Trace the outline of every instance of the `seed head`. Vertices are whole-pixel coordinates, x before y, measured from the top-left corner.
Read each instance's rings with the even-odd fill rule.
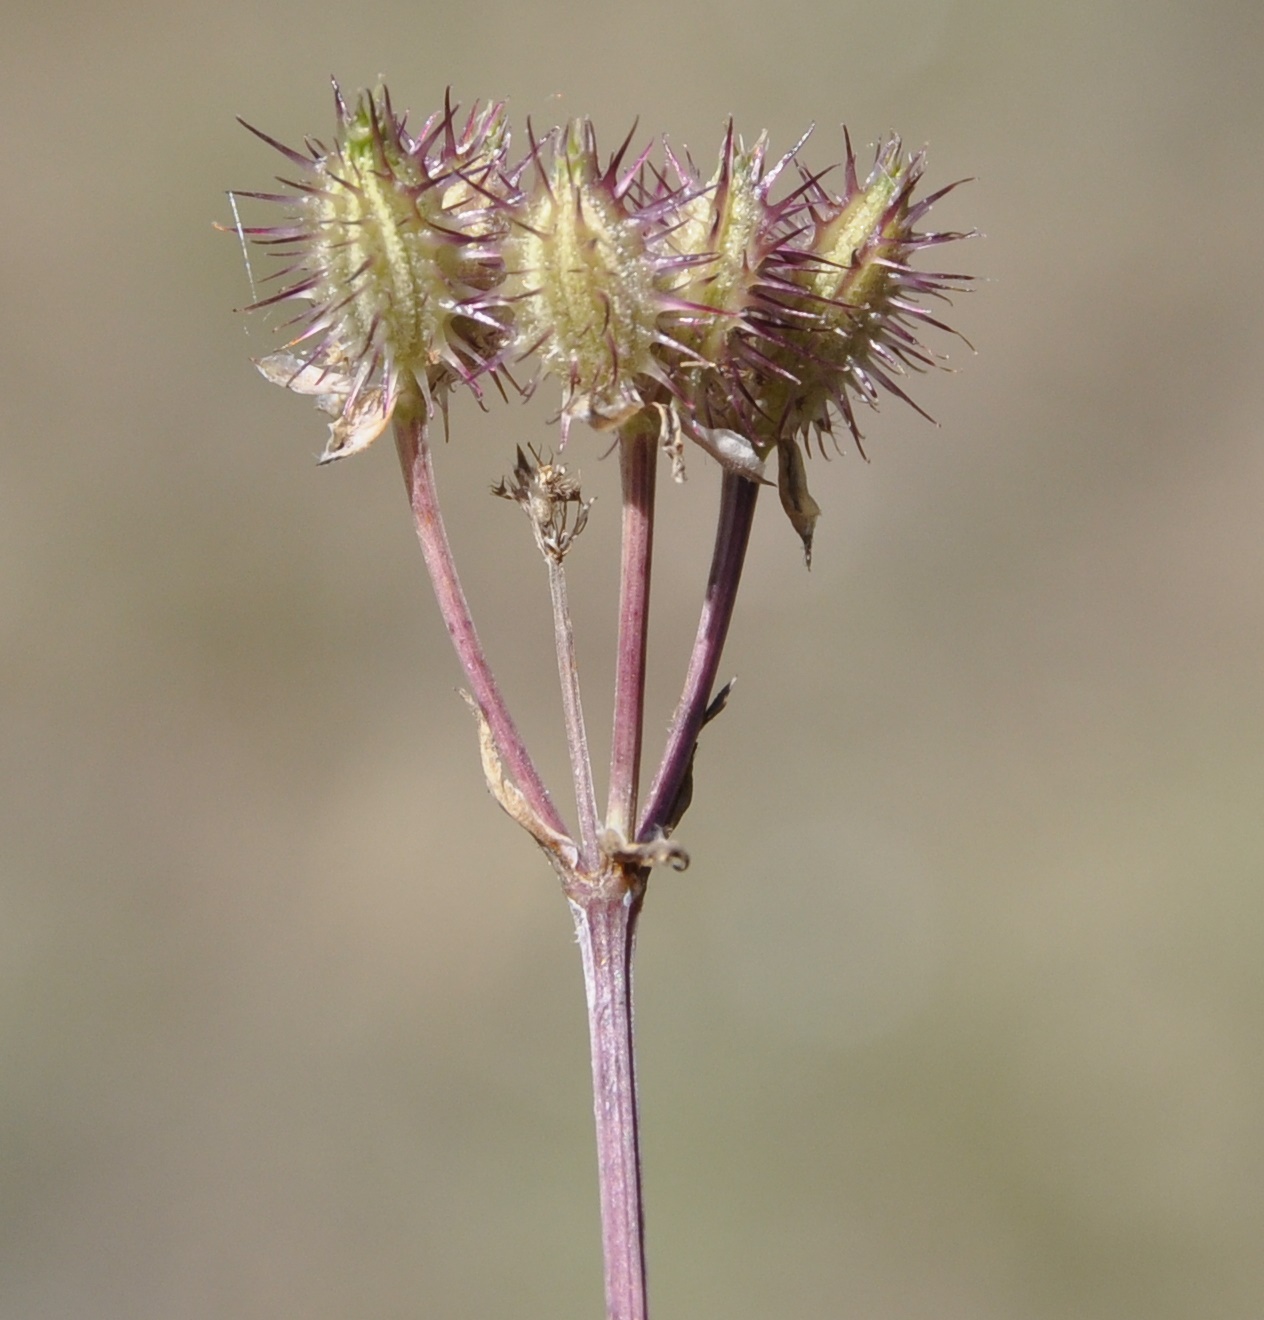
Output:
[[[797,161],[804,140],[768,169],[764,136],[747,152],[729,127],[716,171],[705,186],[692,165],[667,154],[677,180],[669,193],[677,215],[668,240],[681,258],[672,290],[681,320],[674,337],[688,349],[673,365],[679,428],[731,469],[762,480],[765,460],[775,449],[781,502],[809,557],[819,508],[809,490],[802,448],[830,432],[834,418],[840,416],[860,446],[854,399],[878,407],[880,387],[913,404],[896,377],[939,364],[941,359],[919,342],[919,325],[948,328],[917,301],[962,289],[969,277],[917,271],[909,261],[921,249],[965,236],[957,233],[920,233],[914,227],[947,189],[915,204],[911,196],[924,168],[922,155],[904,156],[898,138],[880,144],[873,170],[862,186],[850,140],[846,139],[843,192],[837,197]],[[798,169],[798,187],[777,201],[772,188],[791,162]]]
[[[297,152],[252,129],[300,171],[285,193],[242,194],[286,209],[282,223],[240,231],[283,263],[268,279],[280,287],[253,308],[298,304],[286,345],[257,363],[267,378],[314,399],[332,419],[324,460],[362,450],[401,412],[444,410],[451,389],[464,382],[480,397],[484,374],[502,388],[511,362],[534,358],[539,375],[560,380],[562,441],[576,418],[598,428],[657,429],[681,473],[686,437],[733,471],[760,482],[775,450],[782,503],[809,553],[818,507],[808,491],[804,457],[841,419],[860,446],[856,401],[877,407],[883,389],[911,403],[900,378],[942,361],[921,342],[922,327],[949,330],[924,304],[964,288],[969,277],[914,269],[918,252],[967,235],[916,229],[946,189],[914,202],[925,158],[905,153],[898,137],[881,142],[863,185],[848,137],[838,194],[800,162],[804,140],[770,165],[766,134],[747,149],[730,122],[710,176],[665,146],[661,165],[645,150],[625,167],[631,135],[603,166],[591,122],[580,119],[531,141],[525,160],[506,166],[509,135],[502,103],[475,108],[461,125],[449,101],[413,134],[384,89],[361,94],[351,110],[335,87],[337,131],[332,148],[310,140]]]
[[[771,356],[782,340],[787,288],[781,270],[783,249],[792,249],[801,229],[796,219],[804,204],[797,194],[775,203],[770,197],[775,182],[796,154],[792,150],[770,168],[767,164],[767,136],[762,134],[751,149],[744,148],[730,121],[715,172],[704,184],[691,160],[666,152],[675,180],[668,187],[669,206],[663,207],[668,246],[678,255],[671,286],[676,324],[673,339],[684,351],[675,355],[673,376],[683,430],[726,465],[750,476],[761,476],[765,456],[778,443],[777,424],[764,416],[759,403],[764,377],[787,375]]]
[[[866,183],[859,184],[851,140],[847,136],[843,192],[835,197],[818,177],[805,176],[805,200],[812,224],[802,252],[787,263],[787,277],[800,291],[789,304],[806,319],[788,335],[781,358],[796,380],[786,402],[786,432],[807,437],[829,433],[831,411],[841,416],[859,446],[862,439],[852,400],[859,399],[876,409],[883,388],[921,411],[895,378],[942,364],[943,359],[918,339],[922,324],[955,333],[916,300],[923,296],[947,301],[948,293],[964,291],[970,276],[916,270],[909,260],[922,249],[970,236],[953,232],[921,233],[914,227],[955,183],[914,204],[911,196],[924,171],[924,154],[905,155],[898,136],[881,143]]]
[[[550,134],[542,143],[532,142],[533,183],[513,207],[511,228],[503,244],[506,280],[503,292],[514,310],[516,354],[523,357],[538,353],[541,373],[559,379],[564,387],[561,414],[563,444],[571,422],[577,419],[602,429],[623,424],[643,407],[661,372],[652,350],[663,339],[658,322],[664,307],[655,274],[664,256],[657,245],[656,211],[633,205],[633,186],[646,156],[640,156],[624,174],[619,171],[631,137],[603,169],[600,164],[593,125],[582,119]]]
[[[383,431],[398,407],[443,407],[450,387],[462,381],[478,392],[480,373],[496,370],[508,334],[495,290],[502,276],[496,242],[504,230],[503,210],[496,196],[508,135],[502,105],[476,106],[461,129],[450,103],[412,135],[384,89],[360,95],[352,111],[334,85],[339,128],[332,148],[309,140],[306,154],[286,148],[250,125],[245,126],[282,153],[300,171],[285,194],[239,194],[282,205],[288,214],[282,224],[243,231],[286,265],[268,277],[284,287],[254,304],[251,310],[296,303],[303,309],[286,325],[295,332],[285,347],[256,363],[268,379],[315,398],[333,419],[323,461],[362,450]]]

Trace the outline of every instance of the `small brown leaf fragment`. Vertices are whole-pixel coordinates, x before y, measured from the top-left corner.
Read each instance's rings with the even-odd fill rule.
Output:
[[[694,787],[694,768],[700,739],[695,739],[681,784],[663,826],[663,835],[668,836],[674,832],[692,802]],[[707,707],[699,727],[699,733],[724,710],[736,679],[730,679],[718,692]]]
[[[778,442],[778,486],[782,506],[795,530],[802,540],[806,566],[810,569],[815,524],[820,514],[820,508],[808,489],[804,458],[797,442],[790,439]]]
[[[600,847],[603,855],[619,865],[644,869],[666,865],[679,872],[686,870],[690,862],[689,854],[682,846],[669,840],[666,836],[661,834],[643,843],[628,841],[616,830],[606,828],[600,839]]]
[[[491,794],[506,813],[529,833],[545,851],[570,865],[574,864],[576,852],[573,840],[551,829],[539,816],[527,801],[519,788],[505,773],[489,722],[476,701],[468,692],[461,691],[461,695],[474,715],[478,724],[479,751],[486,782]]]
[[[665,405],[656,403],[652,406],[660,413],[661,419],[659,442],[663,451],[670,458],[673,481],[679,484],[684,483],[686,476],[684,453],[684,435],[679,416],[674,406],[670,408]]]

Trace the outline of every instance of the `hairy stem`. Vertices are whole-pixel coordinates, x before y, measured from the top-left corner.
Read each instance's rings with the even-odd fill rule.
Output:
[[[475,699],[489,727],[502,763],[535,813],[552,829],[562,835],[569,833],[532,761],[506,705],[479,641],[456,569],[438,504],[424,415],[420,403],[413,409],[399,409],[393,426],[404,479],[409,489],[416,531],[444,622]]]
[[[646,1320],[647,1310],[636,1085],[633,1050],[632,966],[636,926],[644,884],[638,876],[631,888],[612,897],[605,893],[570,898],[582,957],[589,1017],[603,1245],[607,1320]]]
[[[554,623],[555,640],[568,748],[572,771],[580,830],[579,845],[580,850],[579,865],[582,870],[591,870],[597,863],[599,826],[591,763],[583,712],[574,643],[574,635],[562,558],[546,553]]]
[[[759,490],[759,484],[726,470],[722,480],[720,511],[712,562],[698,629],[683,688],[673,719],[664,753],[636,837],[645,842],[672,823],[673,810],[691,767],[694,748],[712,693],[737,594]]]
[[[645,680],[652,553],[657,444],[654,437],[635,430],[620,437],[620,456],[623,498],[621,568],[613,731],[607,825],[629,839],[635,826],[643,737]]]

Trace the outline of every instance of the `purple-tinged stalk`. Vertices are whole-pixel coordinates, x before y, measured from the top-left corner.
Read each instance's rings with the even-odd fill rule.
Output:
[[[603,165],[588,120],[531,139],[526,160],[507,166],[509,134],[502,104],[477,107],[462,123],[450,103],[412,132],[382,90],[360,96],[351,110],[336,89],[336,141],[295,152],[252,128],[297,171],[282,193],[239,193],[285,209],[281,224],[238,230],[282,263],[254,308],[296,307],[284,347],[257,362],[266,378],[312,398],[332,420],[323,462],[363,450],[392,423],[420,543],[440,609],[470,686],[487,784],[502,807],[531,833],[557,871],[575,919],[589,1010],[607,1311],[610,1320],[646,1320],[644,1237],[632,1025],[632,954],[650,868],[666,863],[682,870],[688,856],[670,839],[692,797],[695,752],[703,725],[722,708],[728,689],[715,690],[759,493],[774,452],[778,493],[809,564],[819,507],[808,490],[806,457],[841,422],[861,446],[856,401],[876,408],[882,390],[911,402],[899,380],[941,361],[919,338],[923,328],[948,330],[923,304],[964,288],[968,277],[916,270],[917,253],[963,236],[915,229],[945,190],[914,202],[924,159],[887,140],[862,185],[849,138],[838,196],[799,162],[803,141],[770,165],[763,135],[747,150],[730,123],[710,178],[666,147],[659,165],[648,148],[624,166],[630,139]],[[565,467],[519,450],[513,476],[492,489],[523,507],[546,563],[579,828],[572,838],[522,741],[479,642],[445,533],[430,458],[429,426],[459,384],[482,398],[483,378],[517,389],[509,371],[523,360],[560,384],[560,445],[576,421],[613,433],[620,457],[623,513],[611,766],[605,820],[600,820],[586,735],[563,561],[587,522],[589,505]],[[638,817],[658,447],[684,479],[686,439],[723,468],[715,544],[698,630],[664,753]]]
[[[636,837],[644,844],[673,831],[691,801],[693,757],[713,693],[724,646],[734,610],[760,486],[730,471],[722,476],[719,521],[701,615],[683,689],[670,728],[666,749],[655,777]]]
[[[402,471],[409,493],[416,531],[441,614],[468,681],[477,708],[489,732],[496,753],[537,824],[539,842],[545,845],[551,835],[564,859],[573,865],[577,852],[509,712],[479,640],[459,578],[441,514],[430,455],[428,429],[423,415],[415,409],[395,413],[395,434]]]
[[[634,838],[642,755],[646,671],[656,483],[657,437],[652,429],[628,426],[620,434],[619,447],[622,490],[622,532],[613,728],[608,801],[606,827],[625,839]]]
[[[595,896],[571,903],[583,966],[589,1021],[601,1215],[607,1320],[645,1320],[648,1314],[637,1090],[634,1059],[632,974],[637,919],[644,893],[643,882],[613,897]]]

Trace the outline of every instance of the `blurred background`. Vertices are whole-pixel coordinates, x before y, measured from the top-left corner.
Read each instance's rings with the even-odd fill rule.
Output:
[[[737,1320],[1156,1320],[1264,1315],[1264,771],[1260,162],[1264,12],[1256,0],[1020,6],[990,0],[690,5],[274,3],[79,5],[15,0],[6,19],[0,233],[0,1316],[84,1320],[598,1317],[601,1291],[582,985],[568,914],[546,864],[489,799],[390,449],[318,471],[325,424],[307,402],[265,384],[248,362],[275,342],[264,325],[233,312],[251,297],[224,190],[268,188],[282,161],[233,122],[238,113],[289,144],[332,133],[331,73],[351,91],[386,75],[400,107],[508,96],[516,126],[590,113],[611,148],[634,120],[711,160],[727,116],[782,151],[815,121],[806,160],[821,167],[892,129],[930,150],[928,186],[974,177],[935,211],[936,226],[985,230],[939,263],[986,279],[950,316],[979,351],[940,339],[957,371],[916,383],[938,431],[895,400],[867,424],[869,464],[851,452],[810,469],[822,516],[811,573],[773,498],[762,509],[724,671],[741,681],[701,750],[695,803],[681,830],[693,868],[654,879],[641,931],[638,1005],[652,1297],[656,1316]],[[454,541],[484,638],[550,782],[566,789],[543,576],[519,513],[486,493],[522,441],[550,444],[547,403],[482,415],[462,397],[437,466]],[[684,489],[662,480],[648,758],[656,756],[685,663],[709,553],[717,470],[696,454]],[[577,431],[567,456],[599,499],[572,568],[590,728],[607,745],[618,478],[601,439]]]

